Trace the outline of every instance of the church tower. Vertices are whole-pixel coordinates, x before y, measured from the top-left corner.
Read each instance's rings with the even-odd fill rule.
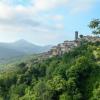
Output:
[[[75,40],[78,40],[78,31],[75,31]]]

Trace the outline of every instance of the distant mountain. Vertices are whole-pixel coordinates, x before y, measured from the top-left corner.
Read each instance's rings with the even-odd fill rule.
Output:
[[[0,43],[0,60],[3,60],[15,57],[24,56],[24,55],[35,54],[45,52],[49,50],[52,46],[39,46],[26,41],[27,40],[18,40],[18,41],[11,43]]]
[[[26,41],[27,40],[20,40],[15,42],[10,45],[11,47],[12,48],[13,48],[18,51],[20,51],[26,54],[40,53],[47,51],[52,47],[50,46],[39,46]]]

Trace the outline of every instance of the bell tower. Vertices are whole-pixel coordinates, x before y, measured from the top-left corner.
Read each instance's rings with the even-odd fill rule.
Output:
[[[75,31],[75,40],[78,40],[78,31]]]

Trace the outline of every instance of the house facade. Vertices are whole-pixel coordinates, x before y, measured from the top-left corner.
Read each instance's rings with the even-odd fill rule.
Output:
[[[56,46],[52,47],[52,48],[49,52],[50,57],[55,56],[59,56],[65,53],[70,51],[74,48],[80,45],[82,43],[80,42],[84,40],[90,42],[95,42],[99,41],[100,43],[100,37],[90,36],[83,36],[82,38],[80,37],[79,39],[78,35],[78,31],[76,31],[75,34],[75,40],[71,41],[69,41],[67,40],[62,43],[61,43]]]

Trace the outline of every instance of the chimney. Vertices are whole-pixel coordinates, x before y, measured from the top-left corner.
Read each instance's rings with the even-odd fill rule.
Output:
[[[75,31],[75,40],[78,40],[78,31]]]

